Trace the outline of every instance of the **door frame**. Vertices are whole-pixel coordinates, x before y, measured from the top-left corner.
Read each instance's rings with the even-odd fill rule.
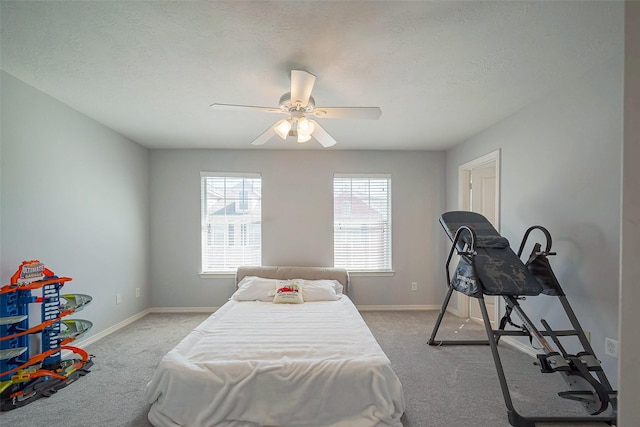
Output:
[[[458,210],[470,211],[469,199],[468,195],[470,191],[469,178],[472,170],[486,165],[490,163],[494,163],[496,176],[495,185],[495,222],[494,227],[500,232],[500,182],[501,154],[500,149],[496,150],[460,165],[458,169]],[[457,296],[457,313],[459,317],[469,318],[469,301],[470,297],[458,291]],[[501,310],[500,307],[501,299],[496,297],[495,312],[495,320],[499,319]]]

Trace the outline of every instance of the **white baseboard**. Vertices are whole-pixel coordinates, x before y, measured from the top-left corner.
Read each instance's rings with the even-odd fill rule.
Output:
[[[146,309],[100,332],[85,339],[80,340],[76,342],[71,343],[72,346],[82,348],[84,349],[87,346],[105,337],[130,324],[140,319],[150,313],[152,309]],[[71,356],[74,353],[68,350],[64,350],[61,355],[61,359],[65,359]]]
[[[144,310],[88,338],[74,342],[70,345],[84,349],[89,345],[107,336],[132,323],[151,313],[213,313],[220,307],[153,307]],[[68,350],[64,350],[61,355],[62,360],[68,358],[74,353]]]
[[[435,310],[441,307],[438,305],[357,305],[356,308],[360,311],[396,311],[419,310]]]
[[[530,356],[535,359],[537,358],[538,351],[530,346],[517,340],[513,337],[507,336],[502,336],[499,341],[515,349]],[[457,309],[449,307],[447,307],[446,312],[452,315],[459,317],[459,313]],[[436,307],[437,310],[441,307]]]
[[[447,307],[446,312],[451,314],[457,317],[460,317],[459,311],[457,309],[453,308]]]
[[[512,337],[507,336],[503,336],[500,338],[500,342],[503,342],[508,345],[515,349],[531,356],[532,358],[537,359],[538,352],[533,348],[531,346],[521,342]]]
[[[84,349],[88,346],[151,313],[212,313],[218,310],[219,307],[151,307],[140,312],[88,338],[72,343],[73,347],[78,347]],[[391,311],[414,310],[431,310],[438,309],[441,307],[434,305],[365,305],[357,307],[359,311]],[[61,355],[62,359],[70,358],[74,353],[68,350],[64,350]]]
[[[220,307],[154,307],[149,309],[151,313],[212,313],[216,311]]]
[[[105,337],[151,313],[213,313],[220,307],[153,307],[144,310],[90,337],[72,344],[75,347],[83,348]],[[359,305],[355,307],[360,311],[396,311],[419,310],[438,310],[442,307],[439,305]],[[516,340],[512,337],[504,336],[500,340],[510,346],[526,354],[529,354],[532,358],[536,358],[536,350],[527,345]],[[69,358],[73,353],[65,349],[60,356],[64,359]],[[447,312],[457,316],[457,309],[447,308]]]

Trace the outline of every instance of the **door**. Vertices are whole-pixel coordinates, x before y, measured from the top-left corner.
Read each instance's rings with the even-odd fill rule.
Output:
[[[499,230],[499,199],[500,151],[498,150],[459,166],[459,209],[480,213],[488,219],[497,230]],[[482,322],[482,318],[478,302],[475,298],[468,297],[462,293],[458,293],[458,315]],[[494,296],[484,296],[485,302],[491,323],[494,328],[500,313],[499,298]]]
[[[470,179],[469,192],[471,211],[483,214],[495,228],[496,194],[496,170],[495,161],[491,163],[479,166],[470,170],[469,179]],[[497,297],[493,296],[484,296],[485,302],[491,323],[495,326],[496,314],[496,305]],[[474,298],[469,298],[469,317],[474,320],[483,322],[479,304]]]

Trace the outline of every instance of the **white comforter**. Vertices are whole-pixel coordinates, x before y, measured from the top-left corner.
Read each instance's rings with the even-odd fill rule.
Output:
[[[324,426],[347,427],[402,426],[399,420],[404,411],[404,401],[402,387],[389,362],[352,302],[345,295],[338,301],[306,302],[302,304],[275,304],[267,302],[228,302],[200,325],[162,359],[146,391],[146,401],[152,404],[148,417],[153,426]]]

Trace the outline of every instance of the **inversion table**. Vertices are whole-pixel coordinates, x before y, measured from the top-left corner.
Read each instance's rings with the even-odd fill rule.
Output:
[[[442,214],[439,221],[452,242],[446,265],[448,291],[428,342],[431,346],[450,345],[490,345],[510,424],[516,427],[534,427],[536,422],[563,422],[580,423],[603,422],[614,426],[617,416],[617,392],[613,390],[550,265],[548,256],[556,254],[551,251],[552,240],[549,232],[542,226],[532,226],[526,231],[517,254],[510,248],[508,240],[500,235],[485,217],[477,213],[462,211],[453,211]],[[543,353],[537,355],[537,364],[543,373],[560,372],[570,390],[558,393],[561,397],[581,402],[590,416],[524,416],[515,411],[498,350],[498,343],[501,336],[526,336],[537,342]],[[436,336],[454,289],[478,300],[488,340],[436,340]],[[525,313],[518,301],[527,296],[537,296],[542,294],[558,298],[573,329],[569,330],[553,330],[543,318],[539,321],[545,330],[539,330]],[[505,314],[498,328],[493,330],[484,300],[484,295],[501,296],[505,302]],[[525,263],[520,258],[530,233],[535,230],[541,231],[546,239],[546,248],[542,252],[540,243],[535,243],[531,255]],[[583,349],[576,354],[568,354],[561,342],[560,337],[577,337]],[[452,279],[449,267],[454,253],[461,257]],[[510,320],[513,312],[521,319],[521,325],[517,325]],[[506,330],[507,323],[519,329]],[[555,346],[548,342],[545,337],[549,337]]]

